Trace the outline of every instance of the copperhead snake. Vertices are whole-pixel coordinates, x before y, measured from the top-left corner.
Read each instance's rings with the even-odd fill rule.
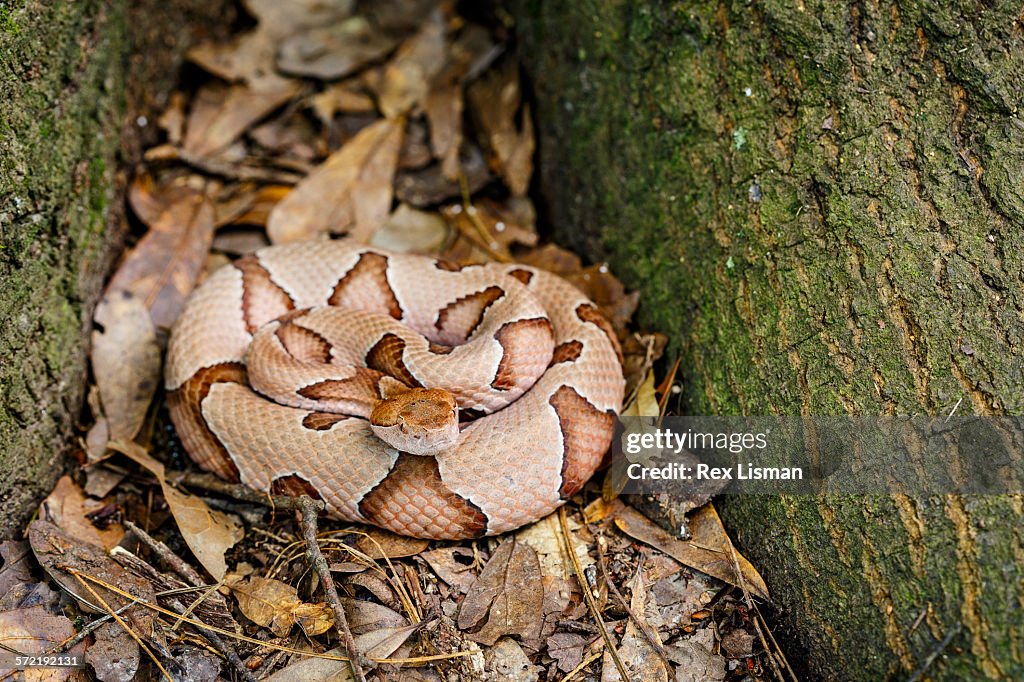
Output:
[[[503,533],[545,516],[578,491],[601,464],[612,439],[615,414],[621,409],[624,387],[620,348],[610,325],[580,291],[557,276],[532,267],[503,264],[459,266],[424,256],[392,253],[339,240],[270,246],[219,269],[196,289],[171,333],[165,375],[171,418],[188,453],[203,469],[262,492],[312,496],[323,501],[330,515],[421,538],[458,539]]]

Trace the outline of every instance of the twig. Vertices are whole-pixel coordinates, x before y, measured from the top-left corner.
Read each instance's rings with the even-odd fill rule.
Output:
[[[305,542],[308,561],[320,578],[326,598],[334,613],[335,619],[335,628],[348,655],[351,671],[357,682],[366,682],[362,667],[369,663],[357,649],[342,606],[328,565],[320,549],[317,538],[317,523],[319,511],[323,509],[323,504],[306,495],[298,497],[299,508],[298,518]]]
[[[194,587],[204,586],[205,582],[196,570],[172,551],[165,544],[151,536],[131,521],[125,519],[124,526],[131,532],[144,544],[162,561],[186,581]]]
[[[245,502],[283,510],[299,510],[299,504],[297,498],[289,496],[261,494],[243,485],[228,483],[211,474],[197,473],[192,472],[176,478],[171,482],[182,483],[186,486],[198,488],[211,492],[218,493]]]
[[[67,651],[89,636],[102,625],[114,619],[113,614],[106,614],[95,619],[87,624],[77,633],[73,636],[53,646],[42,655],[48,655],[59,654]],[[121,607],[114,612],[118,615],[122,614],[130,608],[140,602],[133,601]]]
[[[961,623],[957,622],[955,626],[950,629],[943,638],[935,649],[929,654],[921,665],[908,680],[908,682],[916,682],[923,676],[938,657],[951,642],[954,637],[960,632],[962,628]]]
[[[564,506],[559,508],[558,515],[565,545],[572,564],[575,576],[580,586],[586,603],[605,643],[606,649],[611,657],[620,676],[622,682],[629,682],[630,678],[619,656],[614,643],[603,620],[573,547]]]
[[[640,618],[631,608],[610,578],[605,565],[605,556],[603,546],[606,542],[605,537],[598,535],[597,540],[598,564],[603,580],[621,607],[635,623],[651,647],[657,654],[663,663],[667,673],[673,669],[662,644],[651,630],[649,624]]]

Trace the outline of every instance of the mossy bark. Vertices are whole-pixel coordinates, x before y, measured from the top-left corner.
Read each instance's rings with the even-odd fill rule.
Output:
[[[24,0],[0,4],[0,314],[0,537],[18,535],[27,517],[61,471],[82,402],[86,373],[87,333],[91,312],[124,223],[118,167],[137,155],[140,123],[151,121],[156,94],[167,92],[187,36],[183,15],[190,2],[129,2]],[[205,3],[206,14],[220,3]]]
[[[560,238],[611,264],[630,286],[642,290],[641,323],[668,332],[684,359],[684,409],[697,414],[942,414],[1024,414],[1024,99],[1024,37],[1020,2],[827,2],[823,0],[666,3],[521,1],[513,4],[521,50],[536,94],[541,156],[539,188]],[[723,516],[766,579],[781,610],[793,658],[816,679],[904,679],[922,664],[950,631],[958,631],[927,673],[932,679],[1024,679],[1024,501],[1019,497],[874,498],[740,497],[722,500]]]

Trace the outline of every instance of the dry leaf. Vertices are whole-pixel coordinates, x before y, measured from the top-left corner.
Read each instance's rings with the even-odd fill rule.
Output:
[[[277,72],[275,62],[279,42],[302,29],[331,25],[350,15],[355,4],[353,0],[295,0],[285,3],[274,0],[245,0],[246,9],[258,20],[257,28],[225,44],[208,43],[191,48],[187,54],[190,59],[208,71],[228,81],[243,81],[256,90],[272,90],[278,88],[285,79]]]
[[[366,239],[387,220],[392,200],[392,183],[401,144],[403,125],[401,121],[381,120],[365,128],[306,177],[271,211],[266,228],[273,243],[280,243],[321,237],[331,232],[341,232],[352,226],[353,237]]]
[[[401,171],[395,179],[395,195],[399,200],[421,208],[432,206],[446,200],[460,196],[461,189],[458,181],[445,177],[440,166],[433,164],[423,169],[412,171]],[[459,163],[470,194],[477,192],[489,183],[492,178],[481,151],[473,144],[463,144],[460,150]]]
[[[141,660],[139,647],[137,643],[118,622],[110,622],[101,626],[94,632],[94,642],[85,653],[85,660],[93,669],[97,679],[103,682],[128,682],[135,677]]]
[[[522,96],[519,80],[518,66],[511,60],[472,84],[467,92],[474,115],[485,132],[492,166],[502,178],[514,196],[524,196],[527,192],[532,174],[532,161],[535,144],[533,126],[528,105],[522,106],[521,129],[515,122]]]
[[[87,499],[81,490],[68,475],[61,477],[49,495],[42,503],[40,509],[40,517],[58,526],[70,535],[108,550],[117,545],[124,535],[125,529],[118,523],[112,523],[102,529],[97,527],[87,518],[87,514],[105,506],[103,502]]]
[[[625,335],[622,341],[623,363],[623,372],[627,380],[626,389],[626,395],[630,395],[647,375],[649,371],[657,360],[661,358],[667,345],[668,337],[660,333],[643,333],[636,332]]]
[[[195,97],[188,120],[184,142],[184,151],[190,157],[210,157],[226,148],[254,124],[291,99],[299,92],[299,85],[292,81],[281,81],[276,87],[257,90],[241,84],[226,86],[218,82],[209,83],[201,88]]]
[[[351,74],[365,65],[383,58],[394,49],[398,41],[396,37],[384,32],[361,16],[354,16],[329,26],[315,27],[291,36],[280,43],[277,59],[277,67],[284,73],[327,80],[335,80]]]
[[[0,556],[3,560],[3,565],[0,569],[0,600],[4,599],[8,593],[17,586],[27,583],[34,582],[35,578],[32,565],[29,561],[30,550],[27,542],[11,540],[0,542]]]
[[[532,664],[520,645],[510,638],[503,638],[485,651],[486,670],[489,675],[487,679],[499,682],[534,682],[539,679],[539,673],[544,669],[539,666]]]
[[[76,597],[86,610],[93,613],[107,613],[98,599],[71,574],[72,570],[118,588],[137,598],[151,602],[156,599],[149,582],[127,571],[109,557],[105,550],[65,532],[53,524],[43,520],[35,520],[29,525],[28,538],[34,555],[47,574],[69,594]],[[152,629],[153,612],[141,607],[135,607],[127,611],[126,617],[139,628],[139,633],[146,637]],[[104,587],[86,580],[87,584],[114,610],[130,604],[128,599]]]
[[[0,612],[0,643],[14,651],[24,655],[37,655],[45,652],[76,635],[75,627],[69,619],[62,615],[50,615],[42,605],[29,608]],[[57,668],[20,670],[21,678],[17,669],[0,667],[0,674],[6,679],[44,680],[48,682],[59,682],[70,679],[79,679],[77,670],[73,668]],[[81,641],[67,653],[81,657],[87,645],[86,641]],[[9,652],[5,652],[2,659],[11,660],[13,655]]]
[[[705,628],[698,631],[686,639],[681,640],[666,648],[666,652],[670,660],[677,665],[675,682],[721,682],[727,678],[726,661],[722,656],[712,653],[715,644],[714,639],[714,632],[709,628]]]
[[[192,290],[212,240],[214,227],[214,209],[204,193],[183,185],[155,185],[149,176],[138,176],[129,188],[129,200],[134,211],[150,228],[120,266],[107,286],[105,297],[112,298],[115,293],[127,291],[142,299],[158,330],[168,330],[175,322]]]
[[[443,208],[440,213],[458,233],[463,238],[458,240],[447,250],[445,257],[455,262],[478,262],[498,259],[508,261],[513,260],[510,248],[515,245],[535,246],[539,237],[530,224],[524,225],[519,221],[518,216],[507,210],[496,202],[489,200],[483,200],[474,205],[467,207],[457,204]]]
[[[493,52],[495,47],[487,31],[480,26],[470,25],[463,30],[458,38],[450,47],[447,63],[434,82],[423,102],[423,108],[430,126],[431,149],[441,164],[442,175],[451,180],[457,179],[460,170],[459,151],[463,139],[462,118],[464,107],[463,85],[469,75],[484,56]]]
[[[516,540],[533,548],[537,554],[540,571],[543,576],[552,576],[567,580],[574,579],[575,573],[570,557],[566,554],[561,528],[557,515],[552,514],[516,532]],[[573,517],[567,517],[567,523],[570,533],[568,539],[572,546],[581,567],[585,569],[594,564],[587,542],[579,538],[575,532],[582,527]]]
[[[313,112],[323,125],[330,126],[337,112],[350,113],[367,113],[376,111],[376,106],[374,100],[362,90],[358,83],[353,80],[349,80],[327,85],[323,91],[312,96],[309,101]]]
[[[561,632],[551,635],[546,641],[546,653],[557,661],[557,666],[559,670],[566,673],[572,670],[582,662],[584,649],[593,637],[588,638],[578,634]]]
[[[279,580],[252,576],[246,579],[226,582],[234,594],[240,610],[252,622],[262,627],[269,627],[277,637],[286,637],[294,624],[302,619],[314,634],[320,634],[333,626],[334,619],[330,609],[326,604],[306,604],[300,599],[296,588]]]
[[[356,548],[364,554],[375,560],[386,558],[400,558],[418,555],[429,546],[430,541],[398,535],[382,529],[372,527],[368,527],[356,542]]]
[[[103,409],[109,439],[132,440],[139,431],[160,380],[161,357],[155,329],[150,314],[141,298],[125,290],[103,298],[95,310],[94,321],[103,328],[92,333],[91,362]],[[96,436],[103,436],[98,431],[89,447],[101,452]]]
[[[265,682],[307,682],[314,680],[321,682],[354,682],[355,678],[351,675],[351,667],[347,660],[335,660],[317,657],[300,657],[296,656],[293,662],[268,677],[264,678]],[[323,653],[335,656],[342,657],[346,654],[341,648],[335,648]]]
[[[403,626],[382,628],[366,632],[354,638],[357,650],[371,658],[386,658],[393,654],[415,633],[422,627],[419,623]]]
[[[440,579],[460,594],[465,594],[476,580],[476,576],[472,570],[473,552],[469,548],[457,546],[442,547],[425,552],[420,555]],[[465,560],[460,562],[459,558]]]
[[[404,203],[393,212],[385,225],[374,233],[370,241],[370,245],[394,251],[424,254],[438,254],[450,235],[448,224],[438,213],[420,211]]]
[[[431,13],[416,35],[404,43],[392,61],[385,70],[378,94],[378,104],[383,114],[388,118],[394,118],[406,114],[423,101],[434,78],[445,65],[446,53],[446,35],[444,14],[438,9]]]
[[[543,618],[542,607],[544,597],[537,555],[531,547],[512,538],[503,542],[494,553],[462,602],[458,617],[458,628],[469,631],[468,638],[486,645],[491,645],[503,635],[517,634],[526,639],[538,637]]]
[[[770,599],[766,584],[756,570],[733,546],[713,505],[709,503],[689,514],[687,518],[692,539],[684,540],[676,538],[639,512],[623,504],[614,514],[615,525],[626,534],[659,550],[681,563],[738,587],[744,587],[753,595],[765,600]],[[738,562],[742,576],[738,576],[735,569]]]
[[[164,465],[150,456],[142,447],[136,444],[115,441],[110,443],[111,448],[125,455],[151,472],[157,479],[170,510],[186,543],[202,566],[217,580],[221,580],[225,575],[227,567],[224,557],[225,552],[243,538],[244,530],[233,518],[219,511],[211,510],[202,499],[180,491],[169,484],[166,480]]]
[[[626,671],[632,676],[645,682],[667,682],[669,673],[664,662],[640,630],[640,626],[632,617],[627,620],[624,632],[617,651]],[[650,598],[643,580],[641,571],[637,571],[631,583],[630,609],[635,616],[643,621],[643,625],[660,646],[661,640],[655,627],[647,619],[658,615],[656,606]],[[602,682],[623,682],[610,654],[607,650],[604,654],[602,674]]]

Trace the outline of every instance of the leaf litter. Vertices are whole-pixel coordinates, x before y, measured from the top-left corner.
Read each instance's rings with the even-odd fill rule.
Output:
[[[556,272],[578,286],[601,308],[623,343],[629,414],[663,416],[675,385],[675,371],[662,368],[667,336],[639,331],[632,322],[640,294],[629,292],[604,263],[585,265],[577,255],[545,240],[530,195],[535,145],[532,115],[518,65],[507,50],[508,28],[485,11],[462,17],[448,1],[243,0],[251,25],[227,42],[196,45],[187,56],[204,73],[188,72],[159,121],[164,137],[129,186],[128,196],[137,236],[110,280],[94,319],[91,387],[76,471],[60,480],[21,542],[0,544],[0,635],[18,652],[81,652],[97,679],[354,679],[335,617],[343,612],[357,651],[371,660],[367,680],[620,680],[753,680],[778,678],[776,651],[765,643],[757,601],[768,604],[768,588],[750,563],[735,550],[706,494],[688,501],[687,538],[675,537],[617,496],[613,472],[591,483],[558,514],[503,537],[458,543],[410,540],[375,529],[325,522],[316,537],[340,597],[333,610],[318,572],[310,569],[298,521],[275,502],[195,472],[170,428],[159,387],[161,354],[169,329],[193,289],[212,268],[271,243],[344,236],[389,249],[436,255],[457,262],[521,262]]]

